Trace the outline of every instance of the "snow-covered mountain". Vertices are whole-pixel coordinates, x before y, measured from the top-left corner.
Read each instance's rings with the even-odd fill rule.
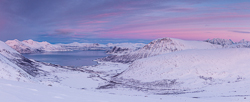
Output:
[[[123,55],[115,55],[109,56],[105,58],[99,59],[99,61],[105,61],[118,62],[127,63],[132,62],[138,59],[145,58],[162,54],[167,53],[184,50],[191,49],[211,49],[220,48],[222,47],[218,45],[214,45],[206,42],[198,41],[190,41],[177,39],[171,38],[162,38],[153,41],[141,48],[137,50],[127,54]]]
[[[218,44],[216,45],[226,46],[234,44],[234,42],[230,39],[225,39],[215,38],[213,39],[208,39],[204,41],[207,42],[208,42],[212,44]]]
[[[68,49],[66,49],[58,45],[54,45],[44,41],[45,42],[40,42],[34,41],[30,39],[31,40],[28,40],[20,41],[16,39],[14,40],[10,40],[6,41],[7,46],[8,45],[20,53],[34,53],[46,51],[68,51]]]
[[[127,84],[132,86],[141,87],[152,89],[176,89],[176,91],[181,90],[186,90],[193,89],[202,88],[206,86],[219,84],[226,83],[236,83],[242,81],[246,79],[250,79],[249,73],[250,71],[250,49],[244,48],[246,49],[221,49],[191,50],[187,50],[170,53],[160,55],[152,57],[142,59],[134,61],[129,67],[129,68],[114,78],[113,81],[119,83]]]
[[[209,42],[209,43],[223,46],[223,48],[250,48],[250,41],[245,41],[244,39],[238,42],[234,42],[230,39],[226,39],[214,38],[215,39],[211,39],[205,40],[205,42]]]
[[[111,43],[104,45],[106,44],[90,43],[80,43],[76,42],[67,44],[51,44],[45,41],[41,42],[34,41],[30,39],[31,40],[28,40],[20,41],[16,39],[14,40],[9,40],[5,42],[8,45],[20,53],[36,53],[52,51],[64,51],[83,50],[105,50],[109,53],[107,54],[122,54],[130,52],[142,47],[142,46],[146,45],[142,43],[114,43],[116,44]],[[124,49],[122,50],[119,49]],[[117,49],[118,47],[118,51]]]

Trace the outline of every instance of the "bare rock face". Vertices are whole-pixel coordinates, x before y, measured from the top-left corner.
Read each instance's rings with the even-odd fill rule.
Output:
[[[132,49],[119,47],[116,46],[114,47],[110,50],[106,51],[107,54],[122,54],[127,53],[131,51],[132,51]]]
[[[219,48],[220,46],[213,45],[205,42],[197,41],[186,41],[178,39],[170,38],[161,38],[163,39],[158,39],[151,42],[140,49],[137,50],[124,55],[113,55],[103,58],[99,59],[99,61],[107,61],[125,63],[129,63],[135,61],[135,60],[145,58],[154,56],[162,54],[167,53],[184,50],[189,49],[208,49]]]

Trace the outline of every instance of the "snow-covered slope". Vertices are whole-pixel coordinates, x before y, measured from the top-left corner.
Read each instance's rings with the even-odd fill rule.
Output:
[[[215,39],[211,39],[205,40],[205,42],[209,42],[209,43],[223,46],[223,48],[250,48],[250,41],[245,41],[244,39],[238,42],[234,42],[230,39],[226,39],[214,38]]]
[[[9,60],[9,59],[13,59],[17,58],[18,54],[18,52],[17,52],[4,43],[5,42],[0,41],[0,78],[5,79],[18,81],[22,81],[26,82],[31,80],[29,79],[32,79],[32,77],[22,69],[14,63]]]
[[[240,48],[242,49],[221,49],[199,50],[189,50],[181,51],[165,54],[160,55],[153,57],[137,60],[131,64],[129,68],[118,76],[114,78],[114,82],[115,81],[119,83],[124,83],[138,86],[142,85],[142,87],[157,88],[166,88],[184,90],[192,89],[201,88],[205,86],[218,84],[225,83],[235,83],[246,79],[250,79],[250,49],[246,49]]]
[[[189,41],[177,39],[171,38],[161,38],[163,39],[158,39],[151,42],[140,49],[124,55],[117,55],[109,56],[105,58],[99,59],[99,61],[107,61],[118,62],[127,63],[132,62],[138,59],[145,58],[162,54],[167,53],[184,50],[191,49],[211,49],[220,48],[222,47],[218,45],[214,45],[206,42],[198,41]]]
[[[68,51],[68,50],[58,45],[53,45],[47,42],[39,42],[31,40],[26,40],[22,41],[22,42],[16,39],[14,40],[10,40],[6,41],[7,46],[8,45],[20,53],[34,53],[46,51]]]
[[[34,77],[40,75],[44,75],[46,72],[38,68],[41,66],[41,63],[31,60],[26,58],[16,51],[9,46],[7,45],[3,42],[2,41],[0,47],[1,52],[0,52],[4,57],[15,65],[17,66],[30,75]]]

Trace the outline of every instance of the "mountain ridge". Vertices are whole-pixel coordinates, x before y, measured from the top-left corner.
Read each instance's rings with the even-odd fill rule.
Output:
[[[150,57],[162,54],[167,53],[184,50],[191,49],[210,49],[221,48],[221,46],[219,45],[214,45],[206,42],[198,41],[191,41],[178,39],[172,38],[161,38],[153,41],[141,48],[137,50],[124,55],[113,55],[103,58],[97,60],[102,61],[109,61],[114,62],[129,63],[139,59]]]

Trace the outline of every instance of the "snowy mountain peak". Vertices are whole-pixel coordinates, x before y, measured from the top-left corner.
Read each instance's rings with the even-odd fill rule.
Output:
[[[34,41],[30,39],[28,40],[21,41],[23,42],[31,44],[35,43],[34,42]]]
[[[158,44],[164,42],[173,42],[172,38],[171,38],[165,37],[167,38],[163,38],[157,39],[149,43],[150,44]]]
[[[239,44],[243,44],[250,43],[250,41],[245,41],[247,40],[243,39],[240,41],[236,43]]]
[[[179,46],[177,47],[184,47],[184,45],[178,42],[178,41],[171,38],[161,38],[163,39],[158,39],[151,42],[143,47],[143,49],[147,49],[148,50],[153,49],[157,49],[159,48],[167,50],[175,51],[178,49],[175,47]]]
[[[214,45],[206,42],[198,41],[193,41],[183,40],[172,38],[162,38],[153,41],[146,45],[142,48],[127,54],[118,56],[118,55],[109,56],[105,58],[100,59],[100,61],[107,61],[118,62],[127,63],[132,62],[138,59],[150,57],[162,54],[167,53],[184,50],[191,49],[211,49],[220,48],[222,47],[218,45]]]

